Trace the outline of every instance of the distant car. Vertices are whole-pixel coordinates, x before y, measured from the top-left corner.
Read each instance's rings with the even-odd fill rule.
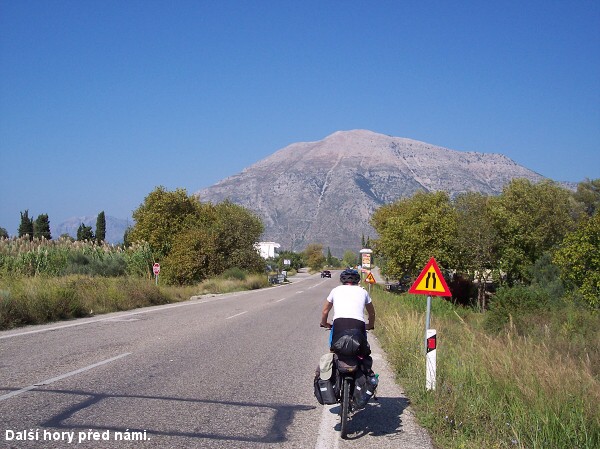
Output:
[[[331,272],[328,270],[323,270],[321,273],[321,277],[324,278],[326,277],[331,278]]]

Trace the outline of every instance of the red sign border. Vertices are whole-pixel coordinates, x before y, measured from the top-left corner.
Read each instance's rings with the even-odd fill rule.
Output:
[[[414,294],[425,294],[433,296],[443,296],[448,297],[452,296],[449,288],[434,258],[432,257],[427,264],[415,281],[411,287],[408,292]],[[444,292],[440,292],[431,290],[417,290],[417,287],[423,278],[427,273],[432,266],[434,269],[444,288]]]

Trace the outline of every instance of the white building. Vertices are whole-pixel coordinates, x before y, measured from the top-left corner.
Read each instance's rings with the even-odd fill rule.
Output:
[[[276,250],[282,246],[280,244],[273,242],[259,242],[255,244],[255,247],[261,256],[265,259],[271,258],[275,257]]]

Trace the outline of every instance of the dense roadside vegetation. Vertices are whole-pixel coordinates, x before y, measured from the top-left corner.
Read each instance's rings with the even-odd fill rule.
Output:
[[[600,305],[600,179],[580,183],[575,193],[549,181],[534,184],[524,179],[517,179],[506,185],[499,197],[491,197],[475,193],[466,193],[452,199],[444,192],[419,192],[413,196],[382,207],[375,212],[371,221],[379,236],[374,242],[374,249],[383,274],[393,279],[414,279],[430,258],[434,257],[446,275],[452,291],[454,301],[486,310],[494,289],[500,286],[524,286],[537,285],[554,296],[569,296],[572,301],[585,303],[597,311]]]
[[[600,448],[600,316],[566,301],[556,301],[552,304],[527,301],[521,303],[510,296],[525,297],[530,293],[508,289],[498,291],[498,303],[511,305],[510,319],[499,328],[498,314],[505,314],[501,307],[485,314],[437,298],[433,299],[431,327],[437,329],[437,388],[433,391],[425,390],[424,324],[425,298],[407,294],[399,295],[376,289],[373,294],[378,314],[377,333],[401,384],[416,410],[419,421],[428,429],[439,448]]]
[[[201,202],[181,189],[170,192],[160,186],[148,195],[134,214],[136,225],[127,231],[124,245],[108,245],[98,240],[104,233],[102,226],[104,214],[100,213],[95,236],[88,227],[79,229],[77,242],[67,236],[52,241],[35,230],[50,230],[47,215],[43,214],[39,225],[28,217],[28,212],[22,213],[21,237],[9,239],[4,234],[0,239],[0,329],[48,322],[177,301],[186,300],[195,295],[261,288],[269,285],[264,261],[253,247],[263,230],[262,222],[248,210],[228,202],[216,205]],[[155,285],[151,265],[161,262],[160,285]],[[78,238],[85,235],[92,237],[88,240]]]
[[[434,297],[431,328],[436,328],[438,338],[437,389],[428,392],[425,388],[424,297],[375,291],[373,295],[378,313],[378,333],[402,384],[416,409],[421,423],[429,429],[437,445],[442,448],[600,448],[600,212],[600,179],[579,183],[576,193],[549,182],[534,184],[526,180],[513,180],[497,198],[469,192],[452,199],[445,192],[421,193],[380,208],[371,219],[379,236],[374,242],[375,255],[384,275],[408,286],[433,255],[442,269],[452,292],[451,302]]]

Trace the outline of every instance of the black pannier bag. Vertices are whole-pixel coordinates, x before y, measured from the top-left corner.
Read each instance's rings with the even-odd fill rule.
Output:
[[[367,376],[362,371],[356,374],[353,396],[353,402],[357,408],[364,408],[368,402],[373,397],[375,393],[376,387],[371,381],[371,376]]]
[[[316,377],[314,381],[314,393],[317,400],[320,404],[325,405],[337,404],[337,399],[335,391],[335,382],[332,382],[332,378],[325,380]]]
[[[342,334],[332,345],[331,348],[335,353],[344,356],[366,356],[370,355],[371,351],[366,337],[362,331],[357,329],[346,329]]]
[[[314,384],[314,394],[318,402],[323,405],[335,404],[337,402],[336,377],[337,379],[334,354],[328,353],[322,356],[315,373]]]

